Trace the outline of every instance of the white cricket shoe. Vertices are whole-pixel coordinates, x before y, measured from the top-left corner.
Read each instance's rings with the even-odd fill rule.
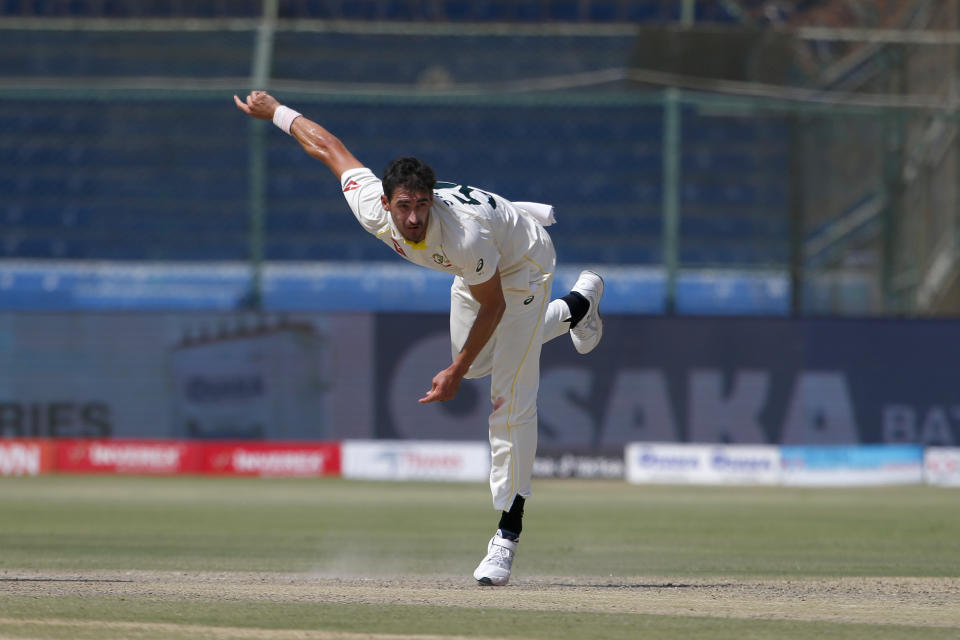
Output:
[[[590,305],[586,314],[575,327],[570,330],[571,338],[576,350],[582,354],[588,353],[596,347],[602,338],[603,330],[602,320],[599,313],[599,303],[604,291],[604,280],[596,273],[589,270],[583,270],[580,275],[572,290],[581,294],[589,301]]]
[[[479,584],[490,586],[503,586],[508,583],[512,565],[518,542],[503,538],[499,529],[491,539],[488,545],[488,552],[473,574]]]

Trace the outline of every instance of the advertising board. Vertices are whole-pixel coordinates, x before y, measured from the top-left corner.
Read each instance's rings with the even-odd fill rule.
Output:
[[[0,349],[6,365],[0,369],[0,438],[80,438],[326,440],[371,436],[371,316],[367,314],[139,313],[19,313],[0,313]]]
[[[0,312],[0,346],[6,366],[0,372],[0,438],[107,438],[328,441],[349,439],[485,441],[490,404],[488,379],[464,381],[456,398],[445,403],[417,403],[435,374],[450,363],[449,318],[440,313],[186,313]],[[940,447],[960,446],[960,392],[954,383],[953,363],[960,358],[960,321],[949,319],[860,319],[621,316],[605,315],[605,339],[587,356],[578,355],[565,335],[544,345],[538,402],[539,450],[544,474],[593,473],[586,461],[620,458],[629,442],[771,445],[919,444]],[[614,472],[604,463],[598,473]]]
[[[34,476],[52,471],[56,467],[54,441],[43,439],[29,439],[7,440],[0,439],[0,476]]]
[[[56,443],[57,472],[76,473],[156,474],[165,475],[200,472],[203,453],[202,444],[182,441],[171,441],[84,439],[59,439]]]
[[[960,320],[872,319],[616,316],[604,316],[604,340],[587,356],[578,355],[564,335],[543,346],[538,410],[540,455],[556,457],[564,454],[620,456],[628,442],[778,445],[918,444],[953,447],[960,442],[960,392],[954,383],[953,363],[960,359]],[[451,358],[446,315],[384,314],[375,316],[375,438],[482,438],[489,409],[489,381],[466,381],[455,401],[424,406],[415,403],[423,388]]]
[[[861,486],[907,484],[921,484],[924,479],[924,447],[913,445],[863,445],[859,446],[787,446],[781,447],[783,484],[790,486]]]
[[[632,443],[625,448],[626,477],[628,482],[636,484],[651,483],[721,485],[736,484],[777,485],[780,477],[780,448],[773,446],[715,446],[682,444]]]
[[[924,474],[927,484],[948,487],[960,487],[960,448],[930,447],[924,451]]]
[[[595,455],[578,455],[570,453],[565,453],[558,455],[537,455],[534,462],[533,471],[533,477],[570,478],[588,478],[621,479],[625,477],[625,466],[623,456],[619,457]]]
[[[331,442],[323,443],[306,443],[208,442],[204,447],[203,472],[213,474],[272,477],[291,477],[339,476],[341,472],[340,444]]]
[[[347,478],[373,480],[483,481],[489,478],[490,462],[489,445],[485,442],[401,441],[371,440],[366,441],[348,440],[342,443],[343,476]]]

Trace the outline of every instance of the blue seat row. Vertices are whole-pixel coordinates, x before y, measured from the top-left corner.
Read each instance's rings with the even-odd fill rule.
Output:
[[[73,101],[38,103],[12,100],[0,104],[0,136],[11,143],[0,145],[0,218],[8,237],[5,256],[128,259],[241,259],[249,253],[247,226],[250,190],[247,141],[249,120],[236,112],[226,95],[223,100],[166,100],[117,102]],[[554,203],[560,223],[551,229],[559,249],[578,261],[643,263],[659,260],[663,190],[659,126],[662,115],[657,107],[569,107],[395,106],[306,102],[301,108],[323,120],[377,174],[395,154],[420,154],[435,166],[442,180],[467,181],[511,199]],[[685,141],[681,178],[682,259],[709,262],[723,261],[725,248],[755,243],[759,250],[728,250],[730,260],[766,262],[778,252],[768,249],[787,236],[788,162],[775,122],[746,123],[724,117],[711,120],[702,140]],[[284,136],[271,130],[267,138],[266,255],[277,260],[346,259],[388,259],[379,243],[370,241],[355,223],[327,169]],[[715,134],[715,128],[730,125],[729,135]]]
[[[95,233],[59,230],[55,235],[35,229],[27,232],[20,228],[7,232],[0,246],[0,257],[127,260],[244,260],[250,256],[249,237],[246,230],[205,230],[201,233],[165,230],[164,234],[151,229],[152,241],[143,241],[139,229],[115,227],[109,232]],[[391,260],[392,249],[368,237],[357,225],[355,229],[329,228],[306,231],[302,229],[277,231],[269,228],[266,234],[265,257],[270,260]],[[663,254],[659,236],[654,234],[622,237],[617,239],[570,236],[555,230],[553,234],[560,258],[565,262],[647,264],[660,262]],[[786,241],[765,243],[754,240],[745,243],[741,237],[728,246],[722,238],[713,238],[708,242],[695,242],[681,236],[679,249],[681,265],[706,265],[783,264],[789,255]]]
[[[278,78],[304,81],[408,83],[440,87],[452,83],[498,83],[628,67],[634,36],[558,36],[490,34],[441,33],[419,36],[408,35],[399,40],[395,35],[370,33],[361,35],[340,33],[278,32],[275,38],[273,73]],[[383,50],[392,50],[397,55],[383,56]]]
[[[680,3],[673,0],[500,0],[328,0],[319,3],[315,0],[280,0],[278,7],[280,17],[327,19],[370,20],[502,21],[535,22],[550,21],[583,22],[676,22],[680,16]],[[191,0],[187,2],[159,0],[1,0],[0,10],[8,14],[51,16],[120,17],[257,17],[262,11],[261,0]],[[739,18],[722,2],[697,2],[695,6],[697,20],[715,22],[736,22]]]
[[[254,43],[254,32],[209,31],[195,32],[162,32],[88,31],[24,31],[6,30],[0,46],[0,75],[13,77],[42,76],[102,76],[225,77],[244,77],[250,74],[250,56]]]

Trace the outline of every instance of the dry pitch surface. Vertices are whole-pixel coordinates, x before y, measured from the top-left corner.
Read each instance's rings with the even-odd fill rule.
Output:
[[[290,602],[478,608],[630,614],[656,614],[724,618],[841,622],[960,628],[960,578],[887,578],[686,580],[681,582],[650,576],[604,579],[554,576],[518,576],[507,588],[481,587],[461,576],[373,577],[338,577],[293,573],[117,571],[70,573],[0,570],[0,589],[9,595],[43,598],[62,596],[160,600],[169,602],[207,600],[286,603]],[[145,622],[112,622],[6,618],[0,612],[0,625],[21,624],[37,629],[62,626],[136,636],[168,630],[195,631],[197,637],[286,639],[291,638],[414,638],[430,636],[207,627]]]

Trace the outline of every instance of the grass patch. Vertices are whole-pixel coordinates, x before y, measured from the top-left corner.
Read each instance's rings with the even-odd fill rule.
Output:
[[[328,576],[462,576],[466,583],[498,521],[485,485],[351,482],[339,479],[276,479],[177,477],[44,476],[36,478],[0,478],[0,636],[14,638],[206,638],[205,627],[220,629],[214,637],[265,637],[286,630],[491,638],[799,638],[954,638],[958,629],[928,627],[923,620],[924,602],[919,605],[915,625],[837,623],[826,620],[756,619],[692,610],[685,615],[598,612],[587,599],[561,610],[525,610],[506,599],[481,601],[488,593],[507,594],[511,591],[478,589],[469,606],[437,606],[427,597],[415,604],[392,604],[389,591],[377,602],[333,602],[237,593],[206,597],[136,594],[116,597],[36,595],[4,588],[4,572],[23,570],[84,573],[97,571],[284,572]],[[787,580],[877,576],[955,579],[960,560],[960,518],[956,492],[924,486],[857,489],[631,486],[617,481],[538,481],[530,501],[514,576],[562,576],[595,584],[638,576],[664,581],[781,578]],[[99,626],[103,620],[135,625],[141,628]],[[66,619],[74,624],[39,624],[29,621]],[[650,595],[638,588],[636,599]]]
[[[469,572],[498,522],[485,488],[476,485],[359,483],[333,479],[308,480],[227,478],[47,477],[0,479],[0,540],[3,566],[45,569],[143,569],[309,571],[350,557],[357,559],[356,573],[371,567],[420,574]],[[538,574],[589,575],[954,576],[960,557],[960,516],[954,491],[925,487],[842,489],[639,487],[611,482],[540,481],[528,505],[520,564]]]
[[[16,598],[4,600],[4,617],[68,619],[145,623],[142,632],[151,632],[150,623],[165,623],[182,626],[181,630],[167,628],[157,631],[165,638],[195,638],[199,627],[262,629],[264,639],[279,630],[296,630],[376,634],[456,636],[512,639],[603,638],[609,640],[670,640],[695,637],[716,640],[740,640],[782,638],[841,638],[853,640],[943,640],[956,638],[956,630],[888,625],[729,619],[651,615],[623,615],[583,612],[523,611],[447,607],[308,603],[194,602],[170,603],[166,602],[102,600],[62,598],[39,603]],[[0,624],[0,632],[7,634],[42,629],[50,638],[73,640],[84,638],[131,637],[132,627],[115,628],[78,625],[49,627],[19,623]]]

